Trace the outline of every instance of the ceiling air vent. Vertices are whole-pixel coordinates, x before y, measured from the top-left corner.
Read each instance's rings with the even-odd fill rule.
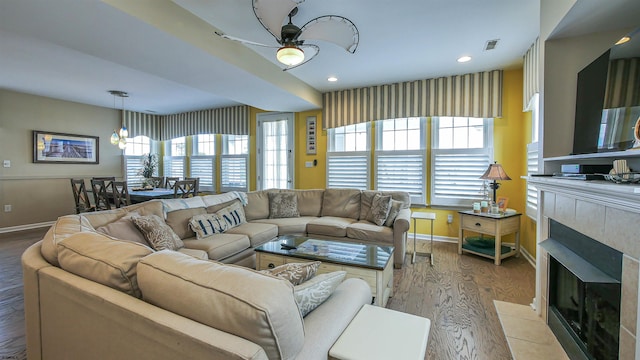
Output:
[[[499,41],[499,39],[493,39],[495,40],[490,40],[486,42],[484,50],[491,50],[495,49]]]

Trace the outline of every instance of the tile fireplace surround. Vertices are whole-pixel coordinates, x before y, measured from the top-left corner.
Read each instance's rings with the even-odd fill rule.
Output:
[[[529,177],[528,181],[540,190],[538,224],[538,244],[548,238],[549,230],[549,219],[553,219],[575,230],[623,253],[620,318],[619,359],[633,359],[640,358],[640,347],[636,343],[636,334],[638,327],[638,289],[640,246],[640,185],[617,184],[603,181],[585,181],[557,179],[546,177]],[[548,292],[547,274],[548,270],[548,253],[538,245],[537,249],[536,286],[536,307],[540,316],[546,321],[548,306],[547,296]]]

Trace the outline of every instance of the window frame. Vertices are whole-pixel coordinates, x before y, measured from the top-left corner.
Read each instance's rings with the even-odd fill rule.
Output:
[[[249,183],[249,165],[250,143],[249,135],[232,135],[222,134],[222,151],[220,156],[221,160],[220,181],[220,192],[239,191],[248,192]],[[225,180],[227,176],[227,171],[234,167],[238,167],[241,162],[244,162],[244,186],[234,186],[230,183],[226,183]],[[246,151],[242,153],[238,153],[230,151],[229,143],[231,141],[238,142],[235,139],[231,140],[230,137],[246,137],[239,142],[246,143]],[[241,148],[244,147],[245,144],[241,144]],[[231,163],[226,164],[227,160]],[[228,176],[233,177],[233,174]]]
[[[344,127],[327,129],[328,144],[326,158],[326,188],[350,188],[364,190],[370,189],[371,169],[371,122],[348,125]],[[365,145],[366,149],[354,151],[336,150],[336,131],[338,129],[345,128],[345,132],[340,134],[347,134],[347,128],[353,126],[355,131],[349,133],[355,134],[364,132],[358,130],[358,126],[364,126],[366,142]],[[356,168],[354,164],[349,162],[358,159],[359,165],[364,171],[353,172]],[[341,169],[342,177],[340,174],[332,172],[332,165],[334,169]],[[354,175],[356,179],[361,179],[360,183],[354,182]],[[350,172],[343,172],[348,169],[352,170]]]

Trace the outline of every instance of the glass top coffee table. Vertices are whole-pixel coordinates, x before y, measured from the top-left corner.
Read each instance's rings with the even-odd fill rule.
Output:
[[[388,298],[392,296],[393,276],[392,258],[394,250],[394,246],[386,246],[310,238],[309,237],[288,235],[279,237],[274,240],[259,246],[255,248],[256,254],[256,266],[257,270],[269,269],[287,263],[313,261],[322,261],[317,274],[343,270],[347,272],[346,278],[356,277],[365,280],[371,287],[374,305],[385,306]]]

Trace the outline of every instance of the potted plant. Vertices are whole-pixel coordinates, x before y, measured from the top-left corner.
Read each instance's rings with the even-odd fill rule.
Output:
[[[139,170],[138,175],[142,175],[144,179],[143,178],[142,187],[145,188],[153,188],[153,182],[151,179],[154,175],[158,166],[158,158],[157,154],[148,153],[143,155],[142,160],[142,168]]]

